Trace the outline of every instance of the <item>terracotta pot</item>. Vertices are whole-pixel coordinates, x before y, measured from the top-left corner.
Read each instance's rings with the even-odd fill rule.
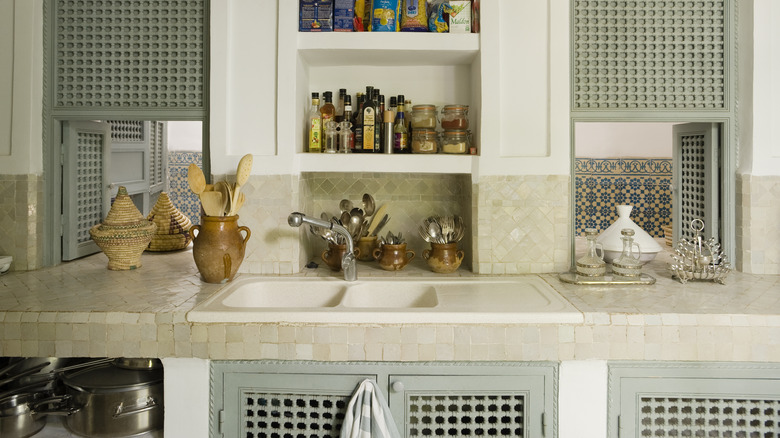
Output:
[[[247,226],[237,226],[238,215],[221,217],[215,216],[202,216],[200,225],[193,225],[190,232],[193,237],[193,254],[196,265],[204,280],[209,283],[224,283],[232,280],[244,259],[246,243],[252,234]],[[245,231],[246,235],[242,237],[241,231]]]
[[[423,252],[423,257],[427,262],[432,271],[438,273],[451,273],[457,270],[461,263],[464,257],[464,252],[457,249],[457,243],[449,243],[445,244],[431,243],[432,249],[425,249]]]
[[[403,269],[415,256],[415,251],[406,249],[407,245],[405,242],[401,244],[384,244],[374,250],[373,253],[374,258],[378,261],[381,268],[390,271],[397,271]]]
[[[322,260],[334,271],[340,271],[342,268],[342,260],[347,251],[347,246],[344,244],[336,245],[338,244],[328,243],[328,249],[324,250],[321,256]],[[360,252],[360,248],[355,248],[354,253],[356,258],[359,257]]]
[[[357,246],[360,255],[355,257],[359,260],[364,261],[374,261],[375,259],[373,255],[374,254],[374,250],[378,248],[377,240],[378,241],[377,236],[368,236],[366,237],[361,237],[358,239]]]

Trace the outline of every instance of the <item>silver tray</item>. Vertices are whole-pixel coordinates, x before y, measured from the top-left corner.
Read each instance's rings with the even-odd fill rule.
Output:
[[[651,285],[655,283],[656,279],[650,275],[643,273],[637,278],[622,277],[608,273],[603,276],[591,277],[579,275],[572,271],[559,273],[559,278],[562,282],[580,285]]]

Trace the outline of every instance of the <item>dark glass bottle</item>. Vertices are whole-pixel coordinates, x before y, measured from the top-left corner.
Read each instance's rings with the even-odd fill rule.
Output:
[[[367,86],[362,113],[363,136],[361,148],[363,152],[369,153],[374,152],[377,145],[377,141],[380,140],[377,128],[377,116],[378,104],[373,98],[374,94],[374,88],[371,86]]]
[[[354,141],[353,152],[362,152],[363,136],[363,111],[365,100],[363,93],[356,93],[357,108],[353,114],[353,124],[352,128],[354,133]]]

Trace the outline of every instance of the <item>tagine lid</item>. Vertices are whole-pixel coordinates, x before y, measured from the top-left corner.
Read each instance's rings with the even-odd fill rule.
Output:
[[[626,228],[634,230],[633,240],[638,243],[643,253],[653,253],[661,251],[661,247],[651,235],[630,219],[630,216],[633,206],[627,205],[616,205],[618,215],[618,219],[597,237],[597,242],[600,243],[605,251],[622,251],[623,244],[621,231]]]
[[[104,221],[100,224],[99,229],[103,230],[115,228],[145,228],[155,225],[147,220],[134,204],[125,187],[120,185],[114,201]]]

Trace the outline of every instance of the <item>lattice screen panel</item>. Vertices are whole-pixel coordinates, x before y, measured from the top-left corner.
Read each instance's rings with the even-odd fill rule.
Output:
[[[706,168],[706,143],[704,134],[681,135],[681,150],[679,163],[680,173],[679,191],[681,210],[680,214],[681,224],[687,224],[680,227],[681,237],[688,239],[694,239],[694,233],[688,225],[695,219],[707,219],[706,208],[706,193],[707,189]]]
[[[575,109],[668,109],[681,110],[725,109],[728,68],[726,64],[726,37],[727,33],[726,0],[574,0],[573,34],[573,96]]]
[[[780,402],[776,400],[766,400],[727,398],[670,398],[642,397],[640,404],[640,422],[639,429],[641,437],[659,437],[754,438],[776,438],[780,436]]]
[[[164,122],[152,121],[150,124],[150,183],[153,187],[164,183],[165,161],[163,154],[164,152],[164,132],[165,124]]]
[[[283,438],[287,437],[304,438],[339,438],[350,396],[285,394],[279,393],[267,393],[243,392],[241,437],[250,438]]]
[[[449,436],[464,437],[507,436],[524,437],[525,423],[525,399],[523,395],[424,395],[408,394],[407,401],[408,420],[406,437],[421,436]]]
[[[187,108],[203,108],[204,60],[207,9],[205,0],[149,0],[143,1],[117,0],[55,0],[54,15],[54,46],[56,60],[54,80],[55,108],[144,108],[148,109]]]
[[[101,222],[103,215],[102,207],[103,197],[103,147],[104,139],[102,134],[79,131],[77,137],[76,156],[78,172],[76,179],[77,224],[76,243],[90,242],[91,238],[89,231],[91,227]]]
[[[144,121],[130,121],[109,120],[105,121],[111,126],[111,137],[113,142],[130,143],[141,143],[145,141],[144,132]]]

